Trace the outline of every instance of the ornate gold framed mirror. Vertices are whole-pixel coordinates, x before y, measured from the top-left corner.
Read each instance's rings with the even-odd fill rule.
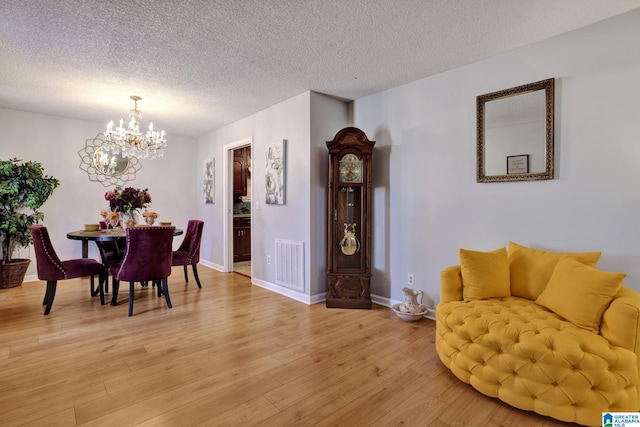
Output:
[[[80,169],[86,171],[90,180],[100,182],[104,187],[113,186],[122,186],[127,182],[135,179],[137,171],[141,169],[141,165],[138,159],[134,157],[124,157],[120,154],[115,156],[108,150],[104,144],[103,134],[99,133],[95,138],[86,140],[84,148],[78,152],[81,159]]]
[[[554,78],[548,79],[483,95],[477,96],[477,182],[498,182],[548,180],[554,178]]]
[[[105,175],[112,176],[117,176],[127,172],[130,162],[129,158],[126,158],[121,155],[112,155],[105,147],[101,146],[96,148],[93,154],[93,165],[97,171]]]

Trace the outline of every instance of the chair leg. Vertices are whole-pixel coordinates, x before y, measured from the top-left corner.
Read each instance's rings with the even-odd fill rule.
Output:
[[[99,289],[100,301],[101,305],[105,305],[105,301],[104,284],[108,277],[109,276],[105,274],[103,270],[99,275]]]
[[[104,288],[104,292],[107,293],[109,292],[109,269],[107,268],[105,268],[105,273]]]
[[[133,311],[134,295],[135,286],[135,282],[131,281],[130,284],[129,299],[129,303],[128,316],[132,316]]]
[[[185,282],[189,283],[188,282],[187,266],[186,264],[182,267],[184,267],[184,272]]]
[[[172,304],[170,299],[168,287],[168,278],[166,277],[162,279],[162,283],[163,293],[165,297],[168,308],[172,308]]]
[[[201,285],[197,271],[197,265],[195,264],[192,265],[193,274],[194,276],[198,287],[201,288]],[[185,268],[186,270],[186,265]]]
[[[46,304],[45,308],[44,315],[49,315],[53,302],[55,295],[57,284],[57,280],[48,280],[47,283],[47,287],[43,304],[44,305]]]
[[[118,280],[114,277],[113,276],[112,282],[113,288],[111,304],[112,306],[116,306],[117,304],[117,300],[119,288],[119,280]]]
[[[90,295],[93,297],[97,296],[99,292],[99,290],[94,287],[95,283],[94,279],[94,275],[91,275],[90,280]]]

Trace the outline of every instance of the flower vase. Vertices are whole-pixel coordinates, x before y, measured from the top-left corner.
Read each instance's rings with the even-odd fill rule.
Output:
[[[146,218],[145,216],[145,221],[148,225],[152,226],[155,220],[152,216],[148,216]]]
[[[125,213],[124,212],[122,223],[123,228],[125,228],[134,227],[137,223],[137,213],[134,211],[130,211]]]

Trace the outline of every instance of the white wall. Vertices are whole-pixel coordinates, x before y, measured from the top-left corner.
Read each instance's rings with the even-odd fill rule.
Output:
[[[61,259],[79,258],[81,254],[81,242],[66,239],[66,232],[81,229],[85,223],[96,223],[101,220],[100,211],[109,207],[103,195],[110,188],[89,180],[87,173],[79,168],[81,160],[77,152],[85,147],[85,139],[91,139],[104,130],[104,124],[0,108],[0,132],[2,136],[0,143],[0,158],[5,159],[16,157],[26,161],[30,160],[42,162],[46,174],[60,179],[60,185],[40,210],[46,214],[43,223],[47,226],[53,243]],[[141,160],[142,166],[134,181],[129,181],[126,185],[148,189],[152,197],[151,208],[159,214],[159,220],[171,221],[178,227],[186,228],[187,220],[196,217],[196,193],[199,188],[193,166],[196,160],[196,139],[168,134],[167,138],[168,144],[164,158],[152,160]],[[35,257],[31,248],[20,250],[15,256],[33,258],[27,274],[27,281],[36,279]],[[89,256],[96,256],[95,245],[89,244]],[[173,243],[176,249],[182,239],[176,238]]]
[[[431,299],[439,299],[439,272],[446,266],[458,263],[458,248],[487,250],[505,246],[510,240],[537,248],[573,251],[602,250],[601,269],[627,272],[627,285],[640,291],[640,220],[640,192],[636,191],[640,176],[640,49],[640,11],[634,11],[587,28],[354,101],[352,111],[338,101],[308,91],[195,140],[191,138],[171,135],[165,158],[145,162],[132,186],[149,188],[154,200],[152,207],[164,219],[180,225],[195,217],[205,220],[201,260],[215,267],[223,265],[222,176],[223,145],[253,136],[253,253],[254,283],[309,303],[320,299],[324,290],[326,147],[322,144],[344,126],[353,125],[362,129],[376,144],[374,153],[372,293],[376,302],[389,303],[402,300],[408,272],[415,275],[416,287],[425,291]],[[556,77],[556,179],[547,182],[475,183],[475,96],[551,77]],[[61,258],[80,257],[80,243],[65,239],[66,232],[98,220],[106,187],[88,180],[77,153],[87,140],[102,130],[103,124],[10,110],[0,108],[0,157],[42,161],[46,172],[60,179],[61,185],[42,209]],[[275,238],[302,240],[305,245],[305,293],[276,288],[274,264],[266,265],[265,256],[273,255]],[[264,147],[279,139],[287,140],[287,197],[285,206],[264,206]],[[215,157],[215,204],[205,206],[201,192],[202,162],[209,157]],[[27,275],[36,274],[34,264]]]
[[[408,273],[415,274],[416,286],[437,301],[439,293],[439,273],[444,267],[458,263],[458,248],[485,250],[506,246],[509,240],[536,248],[572,251],[602,250],[599,267],[605,270],[627,272],[626,286],[640,290],[640,191],[640,48],[640,11],[635,11],[590,27],[473,64],[354,101],[354,124],[377,142],[374,154],[374,243],[372,293],[396,301],[402,301]],[[476,96],[551,77],[556,77],[555,179],[550,181],[499,183],[475,183]]]
[[[314,298],[314,302],[326,299],[327,247],[327,215],[328,151],[326,142],[333,140],[337,132],[349,125],[350,110],[350,104],[317,93],[311,92],[311,147],[310,190],[311,200],[310,239],[312,243],[310,264],[311,276],[311,294]]]
[[[324,223],[324,206],[326,195],[326,175],[322,169],[322,153],[319,146],[347,124],[347,108],[345,103],[314,93],[306,92],[208,134],[198,139],[198,160],[201,165],[205,158],[215,157],[215,204],[205,204],[199,197],[198,212],[205,222],[201,256],[215,268],[222,269],[224,264],[223,187],[225,182],[223,178],[224,146],[246,138],[252,138],[252,263],[253,283],[310,304],[318,299],[317,294],[326,291],[322,277],[325,237],[318,239],[317,223]],[[305,286],[304,292],[289,289],[275,284],[275,256],[274,251],[276,239],[302,241],[304,245],[305,264],[304,268]],[[286,140],[285,205],[265,205],[264,183],[266,147],[278,140]],[[311,126],[313,116],[316,122],[326,124],[322,132]],[[266,263],[266,256],[271,256],[271,264]],[[322,206],[317,205],[322,198]]]
[[[546,169],[546,123],[543,119],[535,122],[518,123],[512,125],[485,129],[485,176],[507,174],[507,156],[515,156],[528,155],[529,172],[545,173]]]

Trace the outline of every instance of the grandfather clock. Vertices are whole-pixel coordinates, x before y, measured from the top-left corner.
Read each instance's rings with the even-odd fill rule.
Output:
[[[370,294],[371,260],[371,203],[372,157],[375,141],[369,141],[366,135],[359,128],[348,127],[339,131],[332,141],[326,141],[329,152],[329,161],[327,257],[327,283],[328,289],[326,307],[335,308],[371,309],[372,305]]]

